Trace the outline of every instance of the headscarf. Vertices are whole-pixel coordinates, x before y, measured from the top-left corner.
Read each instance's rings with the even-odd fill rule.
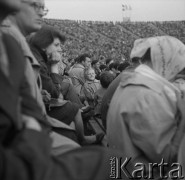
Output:
[[[135,57],[142,58],[145,54],[149,48],[150,48],[152,67],[153,65],[153,70],[158,74],[165,78],[165,79],[170,80],[174,78],[177,74],[185,68],[185,45],[179,40],[174,37],[168,36],[156,36],[158,37],[153,37],[141,39],[139,39],[134,42],[134,46],[132,50],[130,55],[131,59]]]

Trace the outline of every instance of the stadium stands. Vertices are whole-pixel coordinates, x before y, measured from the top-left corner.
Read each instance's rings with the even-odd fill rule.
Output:
[[[140,38],[153,36],[160,35],[170,35],[176,37],[185,43],[185,21],[179,21],[157,22],[114,22],[116,23],[110,22],[88,21],[61,20],[53,19],[44,19],[44,23],[59,28],[67,37],[67,41],[64,46],[65,54],[67,58],[76,58],[80,54],[86,52],[91,54],[93,60],[99,59],[101,55],[106,58],[112,58],[116,61],[120,61],[123,58],[129,61],[129,56],[132,45],[135,39]]]

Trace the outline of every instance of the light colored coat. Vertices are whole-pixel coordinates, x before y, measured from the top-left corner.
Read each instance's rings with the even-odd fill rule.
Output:
[[[161,163],[162,158],[169,163],[174,161],[177,154],[178,146],[176,143],[178,142],[176,132],[178,128],[179,118],[175,115],[177,115],[177,101],[175,92],[166,84],[138,73],[133,73],[127,76],[123,72],[123,78],[112,99],[109,109],[107,117],[107,136],[109,147],[121,150],[123,154],[123,157],[132,158],[132,162],[135,163],[141,162],[146,164],[146,169],[149,163]]]
[[[149,78],[138,74],[134,74],[132,78],[131,76],[127,81],[121,81],[119,86],[115,93],[111,102],[110,107],[107,118],[108,119],[107,126],[107,130],[109,145],[114,148],[120,149],[130,157],[136,158],[142,154],[141,150],[147,153],[149,159],[155,161],[161,158],[161,154],[165,147],[170,141],[174,134],[177,121],[175,121],[175,116],[177,111],[176,104],[176,100],[174,96],[163,84],[153,80]],[[168,134],[162,134],[165,130]],[[139,148],[138,150],[137,145]]]
[[[107,128],[108,142],[111,147],[121,150],[124,156],[128,158],[132,157],[133,164],[140,162],[145,163],[146,171],[151,173],[152,169],[149,168],[149,163],[158,163],[162,162],[162,157],[169,166],[177,160],[178,149],[185,132],[184,112],[185,103],[183,93],[171,83],[175,80],[177,76],[185,67],[185,46],[182,42],[175,38],[170,36],[158,36],[160,37],[155,37],[140,39],[136,40],[130,56],[132,58],[139,58],[148,64],[137,67],[133,73],[129,74],[122,73],[123,78],[112,99],[107,118]],[[155,174],[159,175],[159,169],[156,170]]]
[[[5,19],[7,20],[3,22],[3,26],[2,29],[4,32],[5,33],[11,35],[17,41],[21,48],[26,61],[25,62],[25,75],[30,86],[31,93],[35,98],[42,109],[44,114],[46,113],[44,104],[42,99],[41,92],[42,87],[41,86],[42,85],[40,76],[39,74],[40,66],[38,62],[33,55],[27,43],[25,38],[20,31],[19,28],[8,19]],[[39,82],[39,84],[40,86],[38,86],[37,82]]]
[[[80,90],[81,92],[82,85],[85,81],[84,72],[85,67],[81,64],[75,64],[71,70],[70,69],[69,74],[70,78],[71,76],[72,82],[77,93],[78,94],[80,95]]]
[[[100,82],[99,80],[95,79],[93,80],[95,81],[86,81],[82,87],[81,89],[80,96],[83,97],[88,101],[89,105],[95,106],[94,105],[94,100],[96,91],[101,87]]]

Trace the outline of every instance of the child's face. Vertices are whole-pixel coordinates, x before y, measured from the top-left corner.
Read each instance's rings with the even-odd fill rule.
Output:
[[[99,68],[100,67],[100,63],[98,61],[95,65],[96,68]]]
[[[88,71],[86,75],[87,80],[93,81],[95,78],[95,71],[92,69]]]

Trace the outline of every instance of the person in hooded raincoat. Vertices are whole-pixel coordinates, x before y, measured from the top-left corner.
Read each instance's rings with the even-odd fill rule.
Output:
[[[142,162],[145,166],[145,171],[148,177],[152,170],[149,167],[149,163],[156,163],[160,164],[163,161],[169,164],[176,161],[179,145],[184,134],[184,119],[180,118],[180,114],[182,114],[179,101],[184,102],[180,98],[181,91],[172,83],[178,73],[182,71],[185,67],[185,45],[176,38],[168,36],[162,36],[135,40],[133,48],[131,52],[131,58],[140,58],[141,65],[140,65],[132,72],[126,72],[122,74],[121,81],[111,101],[107,117],[107,135],[108,143],[111,148],[119,149],[127,158],[131,157],[133,172],[136,163]],[[156,179],[161,176],[159,168],[155,168],[153,171]],[[133,176],[137,176],[137,174],[132,174]],[[169,172],[167,168],[165,172]]]

